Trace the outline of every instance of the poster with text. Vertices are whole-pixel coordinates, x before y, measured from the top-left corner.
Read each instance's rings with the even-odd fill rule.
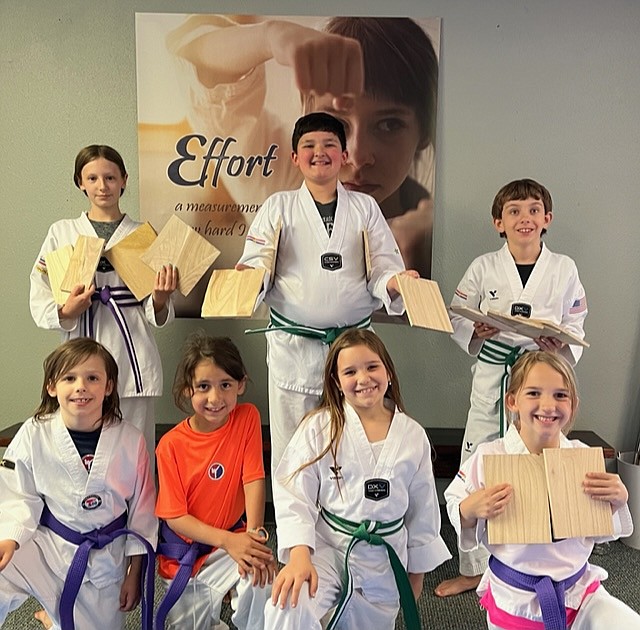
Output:
[[[341,120],[346,127],[348,159],[339,176],[345,188],[368,193],[377,200],[390,226],[408,268],[417,269],[422,277],[431,278],[431,250],[434,202],[436,123],[440,18],[314,17],[137,13],[136,34],[140,208],[141,217],[159,231],[173,214],[187,223],[222,251],[214,268],[232,268],[242,253],[247,231],[265,199],[274,192],[298,188],[303,182],[299,171],[291,162],[291,135],[295,121],[306,112],[327,111]],[[187,298],[177,297],[177,315],[198,318],[209,275],[205,276]],[[364,78],[362,92],[353,93],[359,76]]]

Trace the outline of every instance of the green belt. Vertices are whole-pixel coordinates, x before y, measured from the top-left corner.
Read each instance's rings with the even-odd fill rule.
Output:
[[[485,339],[478,356],[478,360],[488,364],[504,366],[504,372],[501,378],[499,403],[500,437],[504,437],[506,429],[505,399],[509,376],[511,372],[511,368],[519,357],[527,351],[518,346],[514,347],[504,343],[491,339]]]
[[[324,521],[335,531],[348,535],[352,537],[345,554],[345,574],[341,598],[335,611],[327,626],[327,630],[333,630],[344,611],[353,592],[353,580],[350,569],[350,555],[355,545],[362,541],[366,541],[371,545],[382,545],[386,547],[394,577],[398,590],[406,627],[409,630],[422,630],[414,595],[406,571],[394,548],[383,539],[401,530],[404,524],[404,518],[385,523],[368,520],[358,523],[347,520],[333,514],[321,508],[320,514]]]
[[[245,334],[264,333],[271,332],[275,330],[281,330],[291,334],[319,340],[323,343],[328,345],[332,344],[341,333],[352,328],[369,328],[371,324],[371,315],[354,324],[343,327],[336,327],[324,329],[301,325],[287,318],[271,309],[270,314],[270,323],[268,327],[262,328],[245,330]]]

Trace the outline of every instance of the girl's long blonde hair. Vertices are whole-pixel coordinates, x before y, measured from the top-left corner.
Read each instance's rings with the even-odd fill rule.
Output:
[[[329,442],[322,452],[299,468],[296,473],[322,459],[327,453],[331,453],[334,465],[336,465],[337,450],[344,431],[345,417],[343,396],[338,384],[337,362],[340,352],[345,349],[360,345],[365,346],[377,355],[381,360],[389,376],[389,384],[385,397],[390,399],[401,412],[405,411],[396,370],[392,360],[382,341],[374,332],[364,329],[352,328],[342,333],[331,346],[325,364],[323,382],[323,390],[320,402],[317,408],[308,413],[303,420],[321,411],[329,411],[330,435]]]

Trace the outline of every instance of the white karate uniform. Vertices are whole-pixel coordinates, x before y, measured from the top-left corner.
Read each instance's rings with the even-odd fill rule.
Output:
[[[570,538],[548,544],[522,545],[511,544],[489,545],[486,536],[486,520],[480,518],[475,528],[461,529],[459,505],[470,494],[484,487],[484,475],[483,458],[485,454],[529,454],[516,428],[512,424],[504,438],[480,445],[474,455],[462,465],[460,472],[445,491],[445,497],[450,520],[458,534],[458,542],[461,550],[473,550],[482,542],[493,556],[509,567],[529,575],[546,575],[555,581],[564,580],[575,574],[587,563],[595,542],[602,542],[630,535],[633,529],[630,512],[626,505],[614,514],[614,536],[599,538]],[[538,622],[542,621],[539,602],[536,594],[509,585],[497,578],[488,567],[476,592],[481,597],[490,589],[498,608],[510,614]],[[590,614],[596,614],[599,607],[613,606],[623,616],[616,618],[616,627],[624,628],[639,627],[640,616],[610,596],[605,595],[605,589],[601,586],[591,595],[587,595],[583,606],[593,598],[589,606]],[[593,583],[607,578],[607,572],[599,566],[587,564],[587,569],[580,579],[566,591],[565,601],[568,608],[579,609],[589,586]],[[590,623],[582,610],[571,628],[603,628]],[[576,440],[569,440],[562,434],[560,448],[582,448],[587,446]],[[626,625],[624,620],[633,620],[632,624]]]
[[[232,623],[240,630],[262,630],[264,618],[264,608],[271,595],[271,586],[267,584],[262,588],[252,584],[252,575],[243,578],[239,575],[237,562],[224,550],[216,549],[207,559],[196,575],[190,579],[180,598],[168,613],[164,630],[221,630],[226,624],[220,620],[221,604],[227,593],[231,592]],[[172,580],[161,578],[166,590],[170,587]]]
[[[23,424],[4,454],[4,459],[14,463],[16,468],[0,467],[0,540],[15,540],[19,545],[10,563],[0,574],[0,623],[30,595],[39,600],[57,628],[59,623],[58,604],[66,575],[77,547],[38,523],[45,503],[56,518],[69,528],[81,533],[104,527],[126,511],[128,528],[141,535],[155,548],[157,540],[157,520],[154,515],[155,485],[149,471],[148,455],[142,434],[127,422],[103,427],[89,474],[58,412],[43,422],[30,419]],[[119,538],[99,551],[92,549],[75,610],[76,626],[80,628],[94,627],[96,618],[101,620],[101,628],[108,630],[123,628],[124,618],[119,612],[119,594],[126,568],[125,557],[145,553],[143,545],[132,536]],[[87,497],[92,497],[95,508],[82,507]]]
[[[157,319],[150,296],[143,301],[141,306],[122,307],[121,311],[130,335],[132,347],[128,350],[125,338],[112,312],[98,300],[89,308],[93,313],[93,338],[105,346],[113,356],[118,366],[118,389],[124,418],[143,432],[152,459],[155,451],[155,430],[153,406],[153,397],[162,396],[163,379],[161,358],[150,326],[162,327],[174,319],[174,309],[172,299],[167,302],[167,310],[161,323]],[[47,274],[45,257],[49,253],[67,245],[75,246],[78,236],[97,236],[87,214],[83,213],[77,218],[58,221],[50,227],[30,276],[30,306],[33,319],[39,328],[61,331],[63,341],[73,338],[89,336],[89,312],[85,311],[82,315],[74,320],[60,321],[58,314],[59,305],[55,303]],[[126,237],[141,225],[126,215],[106,245],[107,251]],[[103,287],[121,287],[125,284],[115,270],[110,272],[96,272],[95,285],[98,291]],[[127,405],[127,398],[135,398],[140,400]]]
[[[269,601],[265,608],[265,629],[320,629],[320,620],[336,606],[339,600],[345,553],[351,537],[335,531],[319,515],[320,507],[337,516],[358,523],[368,519],[387,523],[404,517],[404,527],[385,539],[395,550],[408,573],[426,573],[451,557],[440,535],[440,515],[431,462],[431,449],[423,427],[397,409],[377,461],[359,418],[349,405],[345,404],[345,424],[335,463],[331,454],[297,472],[299,467],[315,458],[329,442],[329,417],[327,412],[320,412],[306,419],[297,430],[286,450],[276,472],[278,483],[274,484],[274,503],[276,514],[279,560],[288,563],[290,548],[306,544],[312,551],[312,561],[318,573],[319,585],[315,598],[309,598],[307,587],[303,588],[297,608],[273,606]],[[359,542],[350,555],[354,592],[341,618],[339,627],[344,629],[393,628],[399,608],[398,592],[385,547]],[[376,479],[389,481],[389,496],[376,500],[365,497],[365,482]]]
[[[273,310],[296,323],[317,328],[343,327],[356,324],[384,305],[390,315],[402,315],[404,307],[401,297],[391,300],[386,289],[387,283],[392,276],[404,270],[402,259],[392,234],[375,200],[368,195],[348,191],[338,182],[337,187],[337,204],[333,230],[330,238],[306,184],[297,190],[276,193],[265,200],[249,231],[240,263],[253,267],[266,269],[264,300]],[[269,368],[269,410],[271,434],[272,470],[276,467],[300,419],[318,403],[322,388],[322,377],[328,346],[320,341],[290,334],[283,331],[267,332],[267,361]],[[328,253],[342,256],[342,268],[331,270],[321,267],[321,257]],[[277,226],[281,226],[275,275],[270,286],[270,271]],[[371,280],[366,279],[363,231],[368,232],[371,266]]]
[[[462,305],[478,309],[485,313],[492,310],[510,314],[513,303],[523,303],[531,306],[531,318],[548,320],[560,325],[584,339],[583,325],[587,314],[585,292],[580,282],[575,262],[567,256],[553,253],[543,244],[541,253],[524,288],[514,260],[506,243],[500,250],[480,256],[473,261],[458,285],[451,305]],[[498,409],[500,381],[505,367],[477,361],[472,368],[473,377],[469,411],[462,451],[463,462],[473,453],[477,445],[499,436]],[[484,340],[473,339],[473,321],[452,313],[453,339],[467,354],[478,356]],[[508,345],[534,351],[539,348],[532,339],[512,332],[500,331],[493,339]],[[574,366],[582,354],[583,346],[569,345],[559,352]]]

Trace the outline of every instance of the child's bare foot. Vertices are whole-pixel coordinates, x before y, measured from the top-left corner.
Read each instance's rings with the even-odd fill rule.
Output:
[[[455,578],[445,580],[436,587],[434,591],[437,596],[442,597],[447,597],[456,595],[467,591],[474,590],[478,587],[481,577],[481,575],[473,576],[468,576],[460,575]]]
[[[49,630],[53,625],[50,619],[45,610],[40,610],[34,613],[35,619],[41,622],[43,626],[46,630]]]

